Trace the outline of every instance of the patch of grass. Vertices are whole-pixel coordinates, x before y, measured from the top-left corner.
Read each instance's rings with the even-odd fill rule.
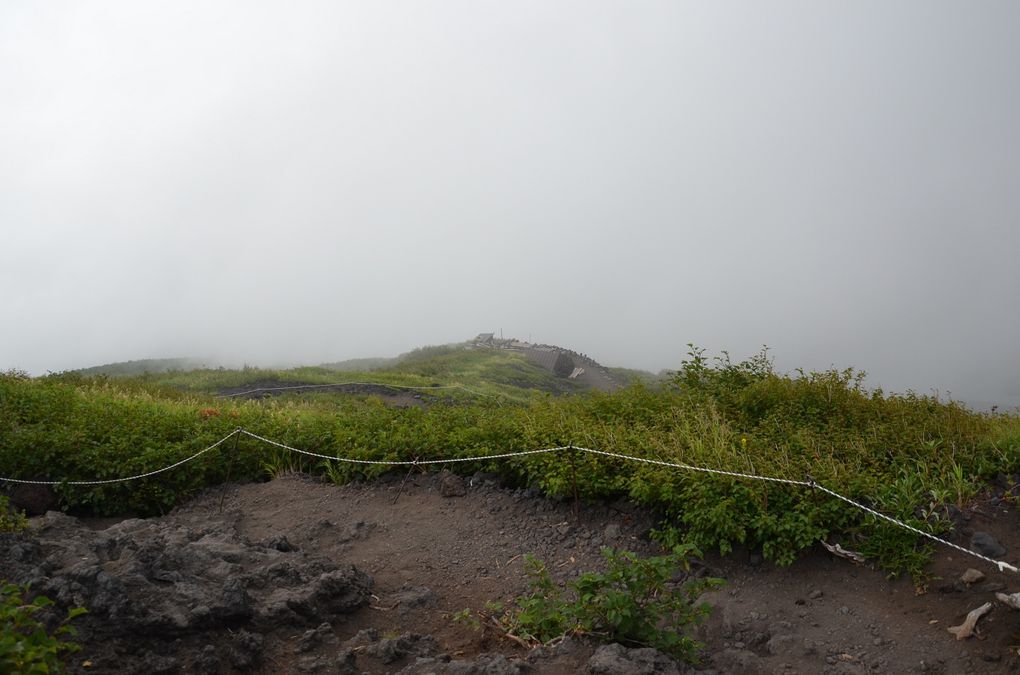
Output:
[[[996,471],[1007,473],[1020,471],[1020,414],[1000,414],[990,416],[990,431],[982,442],[983,448],[982,456],[983,460],[982,474],[989,475]]]

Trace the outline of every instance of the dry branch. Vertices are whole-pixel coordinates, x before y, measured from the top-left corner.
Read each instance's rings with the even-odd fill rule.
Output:
[[[1006,605],[1015,609],[1020,609],[1020,592],[1011,594],[996,593],[997,600]]]
[[[821,541],[822,545],[831,553],[835,555],[852,561],[858,564],[863,564],[865,560],[864,556],[860,553],[842,548],[840,544],[831,545],[824,541]]]
[[[947,630],[955,635],[957,640],[965,639],[974,635],[977,622],[981,617],[992,609],[992,603],[988,602],[973,610],[968,613],[963,624],[953,627],[947,628]]]

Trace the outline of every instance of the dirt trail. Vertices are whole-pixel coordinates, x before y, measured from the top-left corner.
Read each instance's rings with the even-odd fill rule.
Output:
[[[451,615],[465,608],[481,609],[489,600],[509,600],[526,589],[522,555],[531,553],[544,560],[560,580],[601,567],[600,547],[613,546],[653,555],[658,549],[648,536],[653,519],[626,502],[580,506],[542,498],[532,491],[499,488],[492,476],[459,477],[443,474],[425,474],[339,487],[295,474],[271,482],[214,488],[162,518],[124,523],[91,533],[100,539],[83,543],[86,551],[106,550],[130,532],[162,532],[160,542],[182,541],[213,562],[219,555],[232,562],[231,575],[247,580],[250,608],[240,614],[235,600],[208,603],[213,615],[225,612],[223,621],[201,620],[162,641],[156,633],[134,643],[111,628],[85,627],[86,644],[72,664],[83,672],[422,672],[555,673],[660,671],[666,666],[641,664],[637,654],[595,655],[595,647],[577,639],[529,655],[519,646],[453,621]],[[1020,673],[1015,645],[1020,613],[1000,605],[980,621],[981,636],[958,642],[945,628],[961,623],[966,612],[994,598],[994,590],[1019,591],[1020,580],[956,552],[940,550],[932,571],[941,577],[919,596],[908,580],[888,581],[882,573],[832,556],[818,548],[788,568],[778,569],[747,552],[706,560],[704,572],[727,579],[727,586],[709,597],[717,609],[698,635],[706,644],[701,673]],[[956,536],[965,543],[973,531],[989,532],[1009,549],[1005,559],[1015,561],[1020,549],[1016,512],[1002,503],[986,502],[964,514]],[[58,560],[61,534],[64,521],[53,523],[54,540],[10,563],[17,570],[57,579],[72,561]],[[165,579],[164,589],[183,587],[196,574],[181,561],[178,583],[160,546],[142,544],[133,570]],[[302,589],[342,575],[347,586],[313,598]],[[275,589],[266,572],[287,564],[282,574],[307,579],[283,590]],[[971,566],[988,578],[969,586],[957,580]],[[120,552],[116,560],[99,559],[96,566],[127,568],[130,556]],[[362,572],[372,576],[367,595],[359,596]],[[46,537],[45,519],[36,519],[37,537]],[[34,557],[46,554],[53,562],[42,566]],[[313,611],[285,612],[292,605]],[[200,591],[189,591],[192,604]]]

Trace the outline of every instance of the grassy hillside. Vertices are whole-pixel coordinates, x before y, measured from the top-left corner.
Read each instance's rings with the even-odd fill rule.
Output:
[[[94,376],[103,375],[113,377],[123,377],[134,376],[149,373],[162,373],[170,371],[185,371],[209,367],[209,361],[191,358],[168,358],[164,359],[145,359],[105,364],[74,371],[87,376]]]
[[[473,350],[460,346],[425,347],[397,357],[390,365],[366,371],[339,371],[327,366],[305,367],[282,370],[246,368],[240,370],[208,369],[184,371],[152,372],[139,376],[138,381],[197,393],[216,394],[228,390],[271,385],[328,384],[351,382],[368,382],[406,386],[459,385],[486,395],[495,395],[514,400],[526,400],[538,393],[562,394],[583,391],[583,387],[530,363],[521,354],[500,350]],[[463,396],[464,392],[449,391],[451,396]]]
[[[499,400],[467,394],[441,398],[426,408],[395,409],[372,397],[301,395],[254,401],[213,398],[219,388],[266,381],[335,381],[337,373],[320,367],[281,371],[200,371],[115,379],[68,374],[33,379],[12,373],[0,377],[0,476],[72,480],[115,477],[156,469],[194,454],[239,427],[323,455],[373,459],[402,459],[476,456],[572,444],[642,457],[800,480],[810,474],[823,484],[922,528],[941,532],[950,526],[944,506],[965,504],[980,490],[982,477],[1020,470],[1020,417],[978,415],[958,405],[923,396],[889,396],[864,389],[854,371],[785,375],[773,372],[764,356],[740,363],[706,362],[696,350],[666,387],[635,384],[617,393],[550,396],[520,389],[530,384],[547,393],[559,384],[512,353],[441,349],[421,352],[371,376],[401,383],[462,383],[490,392],[508,392]],[[575,487],[584,498],[627,496],[664,514],[663,541],[682,540],[725,551],[738,542],[761,549],[766,557],[784,564],[820,538],[835,537],[893,570],[920,574],[926,547],[914,537],[810,489],[708,475],[584,454],[546,454],[452,465],[457,472],[496,471],[520,485],[533,485],[553,495],[573,495]],[[65,507],[100,513],[153,513],[166,510],[198,489],[232,479],[260,479],[290,468],[317,473],[337,482],[376,475],[385,468],[314,460],[244,438],[234,452],[233,441],[173,471],[136,482],[95,487],[59,486],[58,491]]]
[[[361,372],[374,370],[387,367],[396,363],[397,359],[393,358],[379,357],[369,357],[367,358],[360,358],[348,359],[343,361],[324,363],[319,365],[323,368],[340,372]]]

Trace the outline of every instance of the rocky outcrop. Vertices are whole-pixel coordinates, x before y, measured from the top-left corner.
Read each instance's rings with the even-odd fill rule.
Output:
[[[29,585],[33,593],[46,594],[62,608],[84,605],[89,612],[75,621],[80,637],[97,651],[90,655],[90,669],[126,672],[216,671],[222,667],[247,668],[259,661],[265,631],[285,626],[310,626],[339,618],[368,603],[372,579],[353,566],[303,554],[280,537],[258,544],[241,538],[232,519],[193,528],[162,520],[127,520],[99,532],[86,528],[77,519],[52,511],[34,522],[30,533],[5,536],[0,549],[0,565],[7,580]],[[204,643],[212,641],[226,645],[224,649],[163,650],[167,644],[193,641]]]
[[[680,675],[680,667],[677,663],[661,652],[652,648],[628,648],[616,643],[600,646],[588,662],[588,671],[594,675]]]

